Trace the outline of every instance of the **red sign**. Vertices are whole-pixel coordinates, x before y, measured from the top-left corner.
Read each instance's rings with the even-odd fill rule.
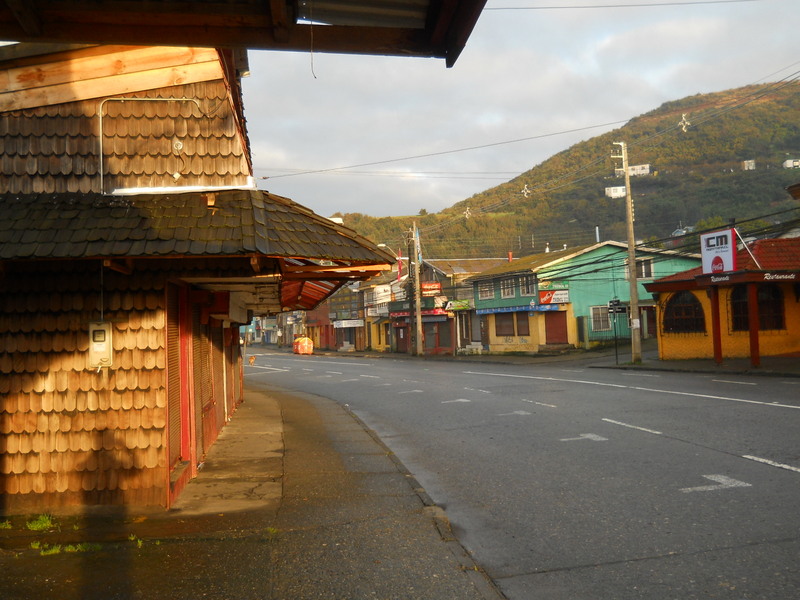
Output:
[[[421,282],[420,286],[423,297],[427,297],[441,295],[442,287],[440,282]]]

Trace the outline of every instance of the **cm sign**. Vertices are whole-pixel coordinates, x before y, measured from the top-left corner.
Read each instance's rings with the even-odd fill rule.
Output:
[[[737,267],[736,260],[737,249],[736,246],[736,233],[735,229],[732,228],[700,235],[702,264],[704,274],[713,274],[725,272],[735,271]]]

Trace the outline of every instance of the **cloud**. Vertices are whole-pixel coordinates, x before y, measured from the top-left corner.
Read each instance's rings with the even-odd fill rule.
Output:
[[[733,88],[757,81],[793,63],[800,47],[796,34],[800,20],[791,0],[777,0],[738,4],[570,10],[484,11],[456,66],[446,70],[443,60],[250,51],[252,76],[244,82],[244,98],[256,176],[267,176],[260,187],[289,197],[326,216],[334,212],[361,212],[377,216],[415,214],[422,208],[435,212],[509,179],[575,143],[616,127],[612,126],[516,143],[498,143],[629,119],[683,96]],[[294,173],[395,160],[371,166],[300,175]],[[507,0],[502,6],[530,6],[534,1]],[[429,156],[433,154],[480,146],[484,148]],[[774,81],[790,73],[783,70],[770,78]],[[502,5],[490,0],[488,7]]]

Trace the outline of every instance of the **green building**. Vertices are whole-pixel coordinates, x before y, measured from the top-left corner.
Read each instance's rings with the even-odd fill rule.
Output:
[[[627,244],[612,240],[582,247],[533,255],[510,261],[469,278],[473,286],[475,310],[481,321],[481,339],[484,349],[490,352],[519,352],[534,353],[553,348],[587,347],[619,338],[630,338],[629,318],[630,288]],[[700,255],[643,247],[636,247],[636,271],[639,293],[639,315],[643,337],[656,336],[655,301],[643,286],[651,280],[699,266]],[[610,312],[609,304],[617,305],[617,312]]]

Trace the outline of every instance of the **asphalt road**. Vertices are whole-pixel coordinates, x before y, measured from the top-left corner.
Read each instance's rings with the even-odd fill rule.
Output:
[[[460,541],[510,599],[702,598],[773,599],[800,598],[800,380],[792,379],[592,369],[579,362],[526,366],[380,358],[305,356],[265,353],[246,369],[247,385],[284,388],[321,395],[345,404],[381,437],[447,514]]]

